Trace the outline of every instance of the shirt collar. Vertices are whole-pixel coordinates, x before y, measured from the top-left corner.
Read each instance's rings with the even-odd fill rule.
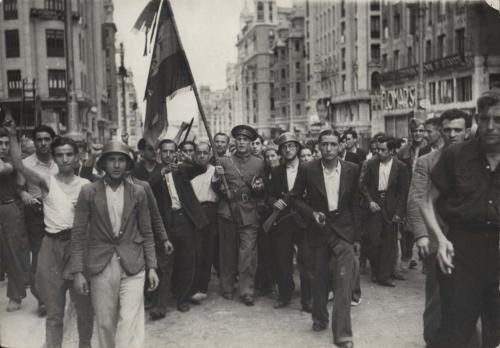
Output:
[[[35,163],[38,165],[46,166],[50,168],[56,163],[54,161],[51,157],[48,162],[41,161],[36,154],[35,152],[34,155]]]
[[[105,188],[109,188],[108,187],[114,191],[115,191],[119,189],[123,186],[124,186],[124,184],[127,179],[126,178],[117,186],[116,190],[113,190],[110,184],[104,179],[103,180]]]
[[[329,173],[330,174],[335,173],[339,174],[340,172],[341,166],[341,162],[339,159],[337,166],[332,170],[330,170],[324,166],[323,162],[321,160],[321,164],[323,172]]]
[[[286,163],[285,167],[288,169],[288,168],[293,169],[297,169],[299,165],[299,163],[300,163],[298,158],[296,158],[291,162]]]

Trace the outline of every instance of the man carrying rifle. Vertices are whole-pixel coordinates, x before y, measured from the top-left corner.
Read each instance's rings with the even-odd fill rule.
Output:
[[[275,220],[274,225],[269,232],[271,245],[274,252],[274,260],[279,296],[273,308],[281,308],[287,306],[290,302],[294,288],[293,277],[293,259],[294,245],[298,245],[298,261],[300,269],[301,293],[302,310],[311,312],[311,298],[310,279],[306,260],[310,258],[305,241],[305,231],[306,223],[289,204],[289,193],[294,187],[297,177],[302,175],[303,168],[299,164],[298,155],[301,145],[293,133],[285,132],[277,140],[279,152],[285,162],[272,170],[269,191],[269,198],[275,209],[280,211]]]

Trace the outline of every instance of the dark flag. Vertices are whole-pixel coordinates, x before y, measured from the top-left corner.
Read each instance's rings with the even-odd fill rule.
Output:
[[[157,20],[158,24],[156,39],[155,39],[149,74],[147,82],[145,98],[147,102],[144,130],[144,137],[154,144],[162,132],[168,126],[166,107],[166,98],[173,95],[177,90],[192,85],[193,81],[186,57],[178,35],[175,21],[169,0],[163,0]]]

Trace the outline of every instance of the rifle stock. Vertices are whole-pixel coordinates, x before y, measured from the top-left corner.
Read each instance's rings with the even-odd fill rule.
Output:
[[[266,220],[263,224],[262,226],[265,233],[268,233],[271,228],[276,220],[281,211],[277,209],[276,208],[273,212]]]

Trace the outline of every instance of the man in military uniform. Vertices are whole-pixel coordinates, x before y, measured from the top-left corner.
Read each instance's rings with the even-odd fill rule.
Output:
[[[258,136],[257,132],[252,128],[246,125],[238,125],[232,129],[231,134],[235,140],[236,152],[229,157],[221,158],[216,166],[215,174],[212,183],[214,189],[220,193],[223,198],[218,206],[220,248],[219,252],[220,258],[220,278],[223,297],[227,299],[233,299],[234,284],[239,274],[239,287],[241,299],[246,305],[250,306],[254,304],[254,282],[257,264],[257,249],[256,245],[259,223],[256,207],[256,198],[263,194],[263,183],[264,161],[252,155],[251,148],[252,143]],[[224,177],[227,182],[229,191],[227,191],[222,179]]]

